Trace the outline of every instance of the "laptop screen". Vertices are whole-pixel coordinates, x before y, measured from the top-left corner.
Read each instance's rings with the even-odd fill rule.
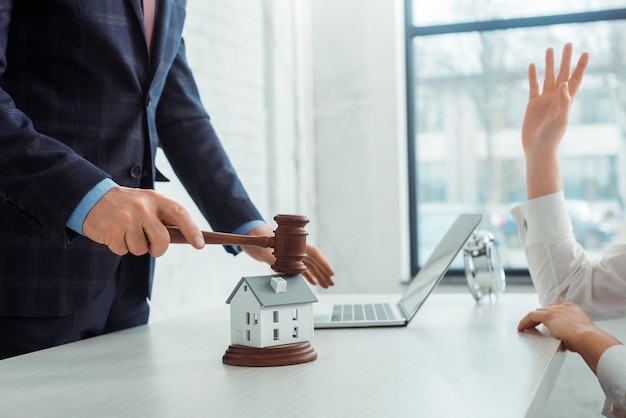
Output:
[[[411,281],[406,290],[400,302],[400,306],[407,320],[411,320],[432,291],[444,276],[453,261],[484,216],[481,214],[461,214],[456,219],[417,274]]]

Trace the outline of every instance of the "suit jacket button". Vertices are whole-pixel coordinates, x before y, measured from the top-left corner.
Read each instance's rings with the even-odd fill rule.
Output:
[[[142,166],[139,164],[133,164],[129,170],[131,177],[136,178],[140,177],[142,173]]]

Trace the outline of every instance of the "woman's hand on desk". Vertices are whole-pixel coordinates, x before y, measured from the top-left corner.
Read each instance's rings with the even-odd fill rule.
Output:
[[[595,374],[599,358],[607,348],[622,343],[609,334],[598,328],[581,308],[569,302],[560,301],[529,313],[518,323],[518,331],[523,331],[534,328],[540,324],[544,324],[556,338],[560,339],[566,349],[580,354]]]
[[[319,248],[307,242],[306,247],[306,256],[303,261],[307,269],[302,275],[312,284],[321,286],[323,288],[327,288],[334,285],[333,277],[334,272],[330,264]],[[241,246],[242,250],[257,261],[265,262],[272,265],[276,262],[271,248],[265,248],[253,246]],[[274,236],[273,231],[267,226],[261,226],[251,230],[248,234],[254,236],[261,235]]]

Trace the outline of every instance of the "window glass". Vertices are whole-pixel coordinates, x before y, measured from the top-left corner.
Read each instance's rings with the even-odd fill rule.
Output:
[[[525,268],[526,264],[510,213],[511,207],[525,199],[525,170],[521,139],[521,126],[528,94],[527,69],[531,62],[536,63],[542,81],[545,49],[553,46],[558,64],[563,46],[566,42],[574,43],[575,62],[583,51],[590,51],[591,59],[584,81],[572,108],[569,127],[560,147],[563,183],[577,237],[590,253],[599,252],[609,244],[622,239],[624,203],[626,192],[626,21],[613,20],[601,22],[567,24],[483,32],[456,33],[413,38],[414,68],[416,182],[419,261],[421,265],[457,214],[466,210],[486,213],[486,221],[481,227],[492,231],[500,245],[503,264],[508,268]],[[518,9],[519,14],[577,10],[591,2],[528,2],[528,12]],[[442,2],[432,4],[460,3],[505,5],[513,2]],[[499,13],[469,16],[476,18],[502,17],[506,7]],[[460,9],[447,16],[465,16]],[[452,267],[463,267],[460,256]],[[604,8],[620,2],[600,2]],[[417,9],[425,2],[414,2]],[[486,13],[486,8],[476,7]]]

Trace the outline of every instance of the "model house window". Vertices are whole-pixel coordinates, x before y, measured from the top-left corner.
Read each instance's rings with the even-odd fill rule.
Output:
[[[274,323],[278,323],[279,321],[279,312],[277,311],[273,311],[273,321]]]
[[[275,341],[279,340],[279,329],[274,329],[273,332],[273,338]]]
[[[298,338],[298,327],[294,327],[293,330],[293,332],[292,337],[294,338]]]
[[[251,332],[252,331],[248,330],[246,332],[247,341],[250,341],[251,339]]]
[[[245,291],[243,292],[247,292],[248,290],[248,286],[244,284],[243,290]]]
[[[255,326],[258,325],[258,314],[255,313],[253,317],[254,321],[254,324]]]
[[[294,308],[292,312],[292,319],[294,320],[298,320],[298,309],[296,308]]]
[[[250,318],[251,316],[249,312],[247,312],[246,315],[246,324],[249,325],[250,323]]]

